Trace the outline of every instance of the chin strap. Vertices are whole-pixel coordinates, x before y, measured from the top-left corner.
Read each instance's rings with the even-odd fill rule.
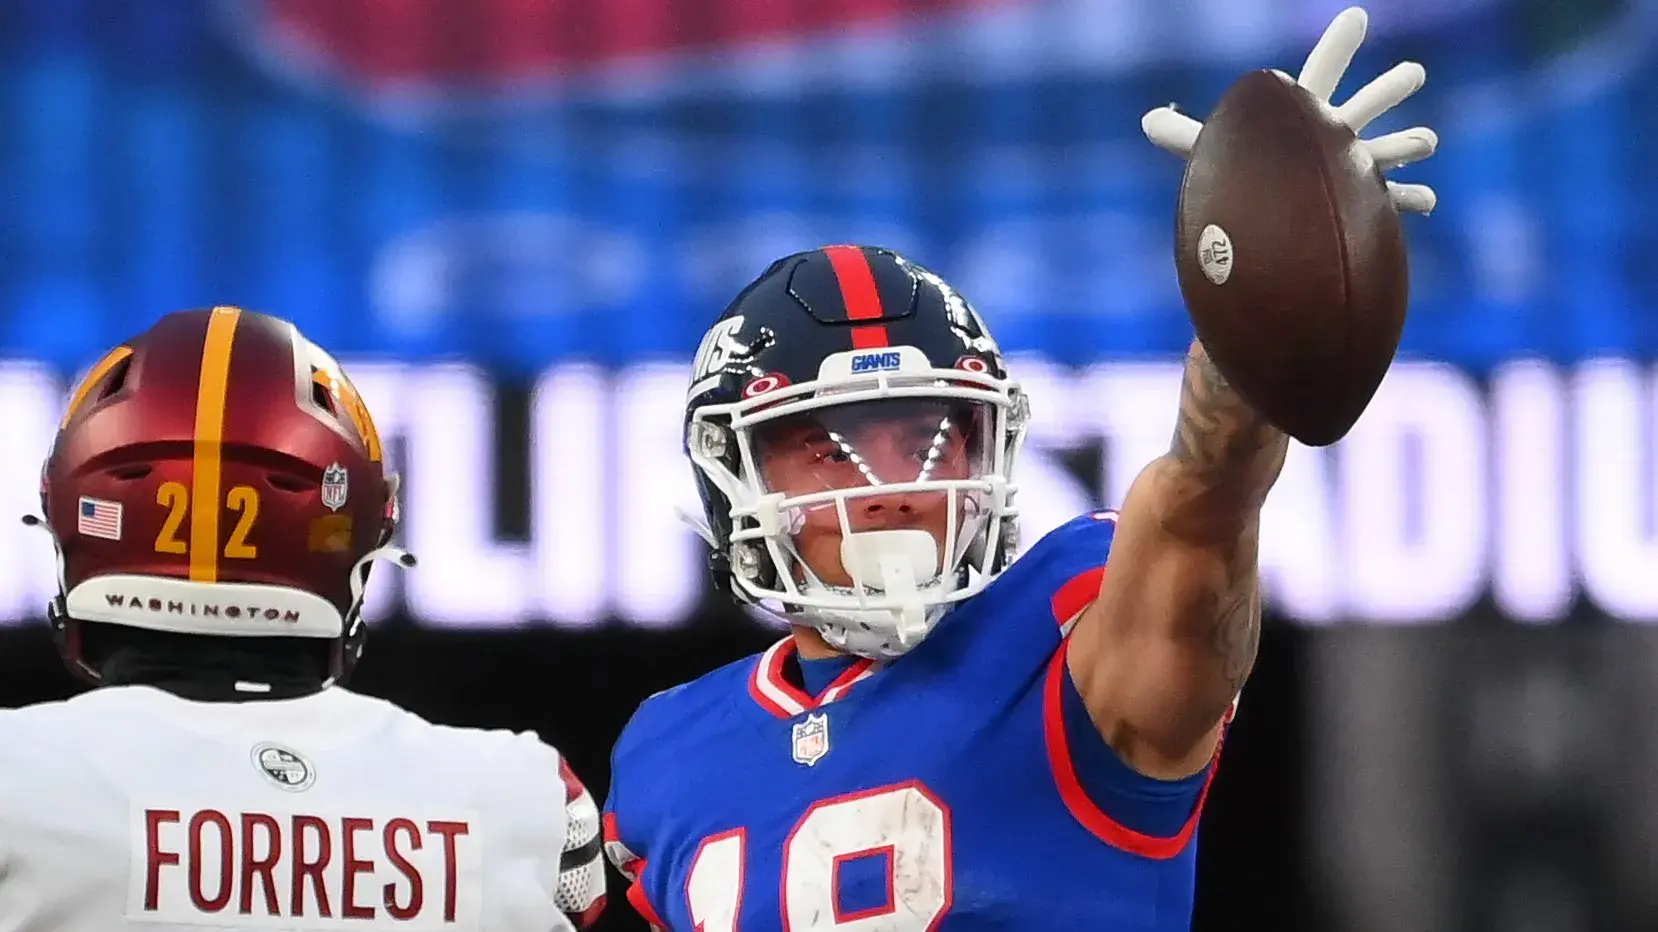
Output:
[[[374,562],[384,560],[405,569],[411,569],[418,565],[418,560],[413,554],[396,545],[382,544],[363,555],[353,566],[350,576],[351,605],[342,618],[341,663],[325,682],[325,686],[333,686],[353,669],[362,654],[366,633],[362,610],[367,581]]]
[[[412,553],[396,545],[386,544],[367,552],[353,566],[350,578],[350,585],[354,608],[360,605],[364,597],[370,564],[376,561],[392,562],[405,569],[414,569],[418,564],[418,560]]]
[[[67,618],[67,600],[66,567],[59,541],[49,524],[41,517],[31,514],[26,514],[21,517],[21,521],[25,526],[38,529],[45,533],[51,541],[54,550],[58,587],[56,595],[49,601],[47,608],[47,617],[54,629],[61,628]]]
[[[20,518],[23,525],[41,530],[51,539],[57,559],[57,571],[60,593],[67,591],[64,563],[60,544],[55,534],[48,523],[41,517],[31,514],[25,514]]]

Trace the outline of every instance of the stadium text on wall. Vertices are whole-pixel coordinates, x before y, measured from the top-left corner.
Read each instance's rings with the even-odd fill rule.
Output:
[[[1428,363],[1398,363],[1352,436],[1331,449],[1295,448],[1268,506],[1261,551],[1269,601],[1299,622],[1434,623],[1453,617],[1490,592],[1501,610],[1519,621],[1545,623],[1562,617],[1581,594],[1620,619],[1658,622],[1658,588],[1649,583],[1658,559],[1658,455],[1651,425],[1658,421],[1658,385],[1651,370],[1623,360],[1601,360],[1566,369],[1538,362],[1512,362],[1483,387],[1453,368]],[[649,364],[613,372],[582,365],[554,367],[538,380],[529,408],[528,538],[508,542],[495,537],[493,385],[481,370],[459,365],[413,366],[366,361],[349,367],[405,474],[403,543],[422,558],[418,570],[376,574],[368,603],[371,619],[405,610],[420,624],[445,627],[590,626],[616,618],[646,628],[672,627],[689,620],[707,586],[700,545],[675,517],[675,506],[696,508],[689,470],[678,449],[685,366]],[[1035,423],[1019,473],[1025,541],[1098,504],[1119,502],[1136,469],[1168,447],[1180,371],[1175,363],[1110,363],[1083,370],[1062,369],[1033,358],[1014,363],[1036,403]],[[66,380],[42,365],[0,361],[0,509],[16,515],[37,511],[38,470],[63,404]],[[0,525],[0,621],[12,623],[41,614],[56,579],[50,542],[39,532],[9,521]],[[1070,466],[1090,444],[1103,452],[1098,473],[1083,479]]]

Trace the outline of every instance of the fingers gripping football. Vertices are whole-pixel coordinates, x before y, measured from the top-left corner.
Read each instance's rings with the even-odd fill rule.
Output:
[[[1403,102],[1423,87],[1426,79],[1425,69],[1416,62],[1402,62],[1365,85],[1340,106],[1330,100],[1365,37],[1368,21],[1364,9],[1354,6],[1336,16],[1306,60],[1295,82],[1315,97],[1337,120],[1359,134],[1374,120]],[[1384,172],[1428,158],[1437,150],[1438,135],[1428,127],[1417,127],[1362,140],[1365,149]],[[1142,130],[1153,144],[1188,160],[1203,124],[1170,105],[1152,110],[1142,117]],[[1436,192],[1427,185],[1388,181],[1387,186],[1393,205],[1402,212],[1431,213],[1437,202]]]

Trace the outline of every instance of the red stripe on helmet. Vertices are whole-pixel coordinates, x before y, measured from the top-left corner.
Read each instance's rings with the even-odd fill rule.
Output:
[[[885,315],[870,263],[862,248],[857,246],[829,246],[823,250],[831,262],[850,321],[882,320]],[[868,324],[852,328],[853,349],[874,349],[890,346],[885,324]]]

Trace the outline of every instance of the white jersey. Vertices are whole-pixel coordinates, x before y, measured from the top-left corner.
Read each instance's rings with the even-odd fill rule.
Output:
[[[557,752],[532,735],[436,726],[389,703],[336,688],[299,699],[238,703],[194,703],[148,687],[103,687],[70,700],[0,712],[0,932],[91,932],[225,929],[555,932],[597,914],[604,892],[596,807]]]

